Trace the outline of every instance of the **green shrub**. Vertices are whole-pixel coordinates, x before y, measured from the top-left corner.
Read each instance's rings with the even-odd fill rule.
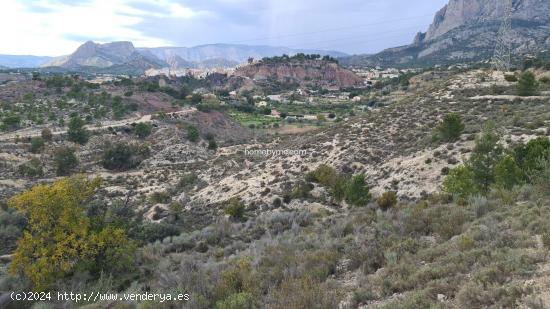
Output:
[[[292,192],[291,197],[295,199],[305,199],[309,197],[310,196],[309,192],[313,189],[313,185],[310,183],[302,181],[299,181],[295,187]]]
[[[514,157],[517,164],[523,171],[526,175],[528,177],[537,171],[541,170],[540,164],[541,160],[545,160],[550,159],[550,138],[546,137],[540,137],[530,141],[526,144],[520,145],[514,148]]]
[[[538,87],[538,84],[536,80],[535,76],[532,72],[528,71],[526,71],[520,76],[517,87],[518,95],[523,96],[531,96],[536,95]]]
[[[61,147],[56,149],[54,155],[54,164],[56,168],[56,172],[58,176],[69,175],[71,171],[75,169],[79,163],[77,158],[73,149],[69,147]]]
[[[209,150],[213,150],[213,151],[217,150],[218,146],[215,140],[214,139],[210,139],[208,142],[208,148]]]
[[[329,189],[334,199],[338,202],[342,201],[345,197],[345,193],[347,184],[347,180],[344,176],[339,175],[335,169],[327,165],[320,165],[317,169],[309,173],[305,177],[306,181],[310,181],[316,183],[318,183]]]
[[[464,200],[471,195],[478,193],[478,189],[477,184],[474,178],[474,174],[471,169],[463,165],[460,165],[450,171],[448,176],[445,177],[443,184],[443,190],[447,193],[455,195]]]
[[[500,138],[496,133],[493,124],[489,123],[484,129],[480,137],[476,139],[476,142],[470,158],[466,164],[473,173],[473,177],[481,193],[487,193],[490,187],[494,182],[494,168],[497,162],[501,160],[503,149],[498,143]]]
[[[31,139],[30,146],[30,152],[36,154],[41,153],[45,146],[45,142],[43,138],[41,137],[35,137]]]
[[[170,199],[170,195],[168,192],[164,191],[159,191],[152,193],[150,197],[149,196],[150,201],[154,204],[162,204],[167,203]]]
[[[134,133],[140,138],[144,138],[150,135],[152,131],[152,125],[149,123],[145,123],[141,122],[143,123],[138,123],[134,128]]]
[[[546,249],[550,250],[550,233],[544,233],[542,236],[542,241],[543,245]]]
[[[20,213],[12,209],[4,210],[0,209],[0,255],[11,254],[16,247],[17,241],[21,235],[23,228],[27,225],[26,220],[24,216]]]
[[[241,199],[234,197],[236,198],[231,198],[227,203],[226,201],[226,205],[224,209],[225,214],[226,214],[235,219],[241,219],[244,217],[245,213],[245,205],[239,200]]]
[[[121,142],[118,142],[113,144],[107,143],[104,147],[102,163],[103,167],[110,170],[128,170],[137,167],[143,160],[149,156],[150,152],[149,147],[145,145]]]
[[[76,116],[75,117],[71,117],[70,122],[69,120],[67,135],[68,133],[68,139],[76,143],[83,144],[81,145],[86,144],[89,138],[89,134],[88,130],[84,127],[85,123],[82,119]]]
[[[311,172],[306,175],[306,180],[309,181],[321,184],[324,186],[331,187],[335,181],[338,176],[338,174],[335,169],[327,165],[321,165],[315,170]]]
[[[216,309],[251,309],[255,308],[252,294],[245,292],[241,292],[239,293],[231,294],[230,296],[223,300],[217,302],[215,306]]]
[[[23,175],[23,176],[32,177],[39,177],[43,176],[43,163],[37,158],[33,158],[28,161],[18,166],[19,173]]]
[[[53,138],[53,136],[52,131],[48,128],[43,128],[41,132],[41,136],[43,140],[48,142],[52,140]]]
[[[462,251],[466,251],[470,250],[475,247],[475,241],[470,237],[466,235],[462,235],[458,237],[457,242],[458,249]]]
[[[436,138],[446,142],[450,142],[455,141],[460,137],[465,127],[459,115],[455,113],[449,113],[444,116],[443,120],[436,128]]]
[[[363,174],[352,177],[352,178],[348,184],[345,193],[345,199],[347,203],[353,206],[366,206],[369,201],[370,201],[371,197],[370,192],[369,194],[369,189],[366,184],[365,178]]]
[[[197,182],[198,178],[194,173],[188,173],[183,176],[180,179],[178,183],[177,187],[181,189],[188,189],[192,186]]]
[[[396,192],[385,192],[377,199],[377,203],[380,209],[384,210],[385,211],[393,207],[397,204],[397,196]]]
[[[507,155],[500,160],[494,167],[495,181],[495,185],[499,188],[509,190],[513,188],[514,186],[522,184],[524,177],[522,170],[517,165],[513,156]]]
[[[517,82],[518,80],[516,76],[515,75],[505,74],[504,77],[506,81],[511,82]]]
[[[181,232],[177,226],[162,222],[160,223],[145,223],[140,225],[131,232],[130,236],[134,239],[144,243],[152,243],[158,240],[162,240],[168,237],[173,236],[179,235]]]
[[[187,136],[188,140],[192,142],[196,142],[198,141],[200,136],[199,133],[198,129],[194,126],[190,125],[188,126],[187,127]]]
[[[5,116],[2,120],[2,124],[1,128],[4,130],[14,130],[19,128],[20,127],[21,117],[18,115],[13,114],[11,115]]]

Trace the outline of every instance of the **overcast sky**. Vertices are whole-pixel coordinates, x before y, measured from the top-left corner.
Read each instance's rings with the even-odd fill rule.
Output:
[[[445,5],[449,0],[220,0],[87,0],[79,1],[57,0],[1,0],[0,8],[0,54],[24,54],[58,56],[71,53],[81,44],[89,39],[98,42],[131,41],[138,47],[181,46],[192,46],[215,43],[229,43],[255,45],[266,45],[337,50],[352,54],[377,52],[385,48],[411,43],[416,32],[426,30],[436,11]]]

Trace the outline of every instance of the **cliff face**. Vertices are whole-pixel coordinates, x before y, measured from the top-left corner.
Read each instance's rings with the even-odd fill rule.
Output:
[[[295,83],[303,86],[307,85],[325,87],[334,87],[343,88],[363,85],[363,80],[352,71],[342,68],[338,64],[327,61],[319,60],[306,60],[308,61],[294,62],[270,63],[269,64],[259,63],[245,66],[237,69],[234,75],[249,78],[257,82],[273,81],[286,84],[291,83]]]
[[[159,66],[161,61],[145,54],[140,53],[136,50],[131,42],[116,42],[100,44],[89,41],[79,47],[75,52],[68,56],[58,58],[45,66],[58,66],[66,68],[91,67],[102,68],[107,68],[115,66],[126,66],[142,70],[145,69]]]
[[[504,1],[510,0],[450,0],[448,4],[436,13],[433,22],[426,33],[419,33],[411,45],[389,49],[375,55],[351,57],[340,62],[349,65],[414,66],[431,66],[437,64],[447,64],[488,60],[492,57],[496,43],[497,35],[504,13]],[[514,54],[520,57],[524,54],[534,54],[540,51],[550,48],[550,0],[512,0],[512,30],[509,36]]]
[[[433,40],[458,27],[469,24],[482,23],[500,20],[504,13],[504,0],[450,0],[450,2],[435,15],[434,21],[429,28],[426,35],[426,40]],[[512,0],[513,12],[512,18],[518,20],[524,20],[532,22],[547,22],[549,18],[550,8],[550,1],[546,0]]]

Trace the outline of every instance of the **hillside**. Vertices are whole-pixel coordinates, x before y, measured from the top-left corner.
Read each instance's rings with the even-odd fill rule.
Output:
[[[247,78],[253,80],[256,84],[265,86],[272,84],[318,87],[325,88],[343,88],[363,86],[363,80],[353,72],[343,68],[337,63],[333,61],[321,59],[301,59],[297,56],[293,57],[283,57],[267,58],[255,63],[240,67],[235,71],[234,76]]]
[[[493,56],[498,31],[503,15],[503,4],[498,0],[477,0],[473,1],[459,0],[452,0],[436,14],[427,32],[418,34],[411,45],[387,49],[375,55],[355,56],[342,59],[342,63],[347,65],[386,66],[428,66],[489,60]],[[513,30],[509,39],[512,43],[513,53],[517,55],[533,54],[550,48],[550,17],[550,1],[517,0],[513,2],[512,26]]]
[[[0,55],[0,66],[11,68],[34,68],[39,67],[52,60],[52,57],[42,56],[33,56],[27,55],[29,56],[19,55]]]
[[[313,124],[312,130],[297,130],[307,124],[280,119],[276,126],[243,126],[239,120],[240,109],[214,102],[225,97],[204,93],[208,85],[188,78],[168,80],[152,79],[134,79],[94,86],[70,76],[45,77],[40,81],[24,76],[0,88],[2,123],[0,162],[0,219],[6,227],[0,231],[0,291],[33,289],[39,283],[53,290],[69,290],[77,281],[83,290],[158,292],[181,291],[189,294],[188,308],[209,308],[237,303],[236,308],[408,308],[441,307],[462,308],[507,307],[548,308],[548,252],[550,244],[548,173],[549,135],[549,71],[542,64],[530,70],[541,85],[533,93],[518,95],[520,72],[512,79],[492,70],[429,71],[410,78],[408,88],[366,89],[364,94],[377,102],[370,110],[348,101],[337,121]],[[76,198],[81,211],[76,212],[92,245],[118,249],[91,251],[94,261],[107,257],[109,262],[90,265],[87,257],[60,253],[72,259],[67,272],[54,265],[35,277],[23,267],[20,273],[7,273],[7,266],[33,262],[10,255],[33,246],[16,249],[21,233],[34,226],[15,207],[28,199],[60,211],[73,207]],[[274,58],[244,68],[242,74],[305,81],[305,77],[346,72],[332,60]],[[490,188],[470,174],[471,165],[488,163]],[[442,135],[447,115],[457,115],[461,122],[453,137]],[[106,300],[77,304],[95,308],[114,307],[120,303]],[[56,227],[66,222],[53,211],[44,227]],[[261,150],[290,150],[290,154],[262,155]],[[0,294],[0,307],[19,305]],[[102,177],[102,181],[86,182],[79,174]],[[145,306],[144,302],[130,301],[128,307]],[[73,306],[67,302],[50,302],[54,306]],[[175,91],[188,88],[190,98]],[[336,83],[353,77],[326,79]],[[261,110],[251,110],[249,116],[256,118]],[[166,302],[161,309],[182,304]],[[24,199],[9,199],[25,191]],[[192,103],[196,95],[203,103]],[[61,231],[72,231],[74,224]]]

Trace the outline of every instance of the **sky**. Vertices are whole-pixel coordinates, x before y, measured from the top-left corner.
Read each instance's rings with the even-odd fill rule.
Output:
[[[185,47],[217,43],[282,46],[297,48],[336,50],[352,54],[374,53],[383,49],[411,43],[417,31],[426,31],[436,11],[443,7],[449,0],[225,0],[84,0],[80,1],[58,0],[2,0],[0,14],[0,54],[55,56],[70,54],[81,44],[89,40],[101,43],[115,41],[132,41],[136,47],[180,46]]]

